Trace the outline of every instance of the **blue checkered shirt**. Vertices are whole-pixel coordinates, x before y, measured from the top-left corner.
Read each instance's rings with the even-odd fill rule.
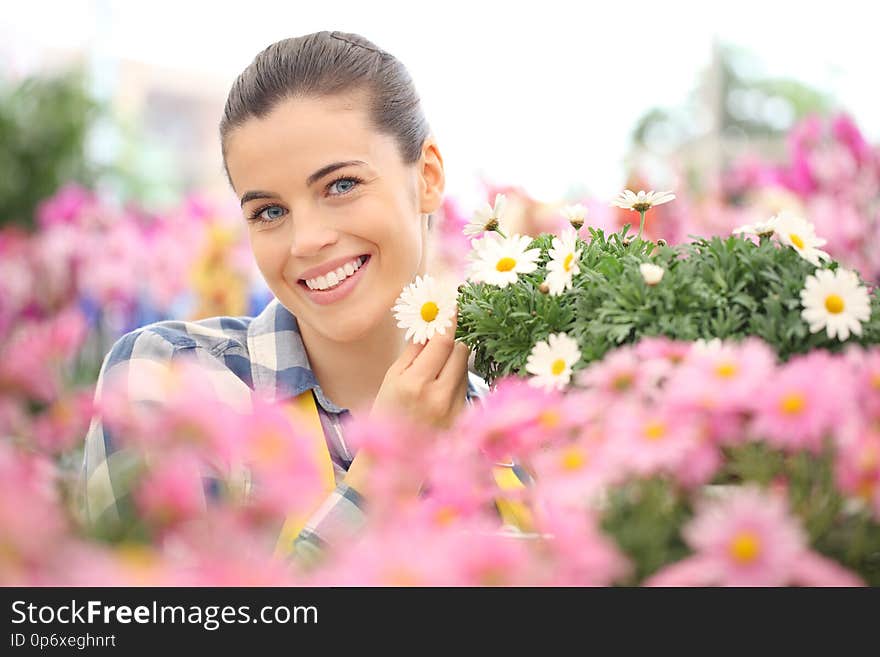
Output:
[[[128,333],[116,341],[104,360],[97,383],[96,396],[100,400],[103,384],[117,372],[122,372],[131,401],[151,401],[140,397],[138,380],[181,357],[194,358],[204,369],[220,399],[245,409],[256,391],[274,401],[289,399],[312,389],[336,475],[336,488],[310,517],[290,548],[291,555],[311,564],[328,546],[340,544],[356,535],[365,522],[364,505],[360,494],[342,481],[354,457],[343,436],[343,425],[349,416],[349,410],[338,406],[325,396],[310,366],[296,318],[274,298],[257,317],[217,317],[196,321],[160,321]],[[87,523],[104,531],[117,532],[134,514],[129,486],[133,458],[96,416],[91,422],[86,438],[79,493],[81,510]],[[468,372],[467,402],[485,396],[489,389],[480,377]],[[210,478],[206,478],[206,495],[211,498],[213,489]]]

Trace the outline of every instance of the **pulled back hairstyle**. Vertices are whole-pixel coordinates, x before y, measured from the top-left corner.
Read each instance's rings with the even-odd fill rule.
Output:
[[[279,102],[293,97],[323,97],[366,90],[369,104],[367,113],[373,128],[396,139],[403,161],[409,165],[419,160],[422,146],[430,131],[411,77],[401,62],[362,36],[350,33],[321,31],[303,36],[281,40],[265,48],[236,79],[229,93],[219,128],[224,169],[228,182],[232,185],[226,161],[226,140],[229,133],[252,117],[260,118],[272,111]]]

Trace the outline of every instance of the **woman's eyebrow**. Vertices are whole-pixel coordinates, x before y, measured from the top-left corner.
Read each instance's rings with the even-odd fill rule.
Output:
[[[306,181],[308,186],[310,186],[315,182],[324,176],[338,169],[351,165],[366,165],[365,162],[358,160],[346,161],[336,162],[325,166],[310,175]]]
[[[307,185],[309,186],[330,173],[344,167],[351,165],[362,165],[366,166],[366,162],[359,160],[350,160],[332,163],[325,166],[316,171],[307,178]],[[272,192],[257,190],[244,192],[239,203],[243,207],[245,203],[256,199],[267,198],[278,198],[278,195]]]
[[[250,191],[243,194],[240,202],[241,208],[246,203],[252,200],[264,198],[278,198],[278,195],[271,192],[258,190]]]

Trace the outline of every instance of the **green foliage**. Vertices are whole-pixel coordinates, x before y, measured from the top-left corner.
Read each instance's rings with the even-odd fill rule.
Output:
[[[880,525],[875,521],[866,505],[847,504],[835,485],[833,471],[834,455],[830,444],[821,456],[807,453],[786,454],[763,443],[748,443],[725,450],[724,465],[713,483],[717,486],[739,485],[748,482],[767,488],[776,485],[785,487],[792,511],[806,532],[811,547],[864,578],[869,586],[880,586],[880,553],[875,549],[880,543]],[[689,555],[690,551],[681,538],[681,530],[692,518],[691,496],[667,478],[656,477],[649,479],[635,479],[609,490],[603,504],[602,529],[614,538],[635,568],[625,584],[639,584],[660,569]]]
[[[84,147],[89,126],[99,114],[99,107],[87,94],[82,73],[75,72],[54,77],[33,77],[14,84],[0,80],[0,225],[11,222],[26,225],[31,225],[37,204],[54,193],[64,183],[74,181],[87,185],[93,181],[95,173],[86,162]]]
[[[664,566],[678,561],[688,555],[689,551],[680,535],[680,529],[692,516],[692,511],[682,495],[667,479],[656,477],[651,479],[637,479],[609,490],[602,519],[602,528],[616,543],[633,564],[633,570],[629,579],[621,584],[638,584]]]
[[[815,268],[793,249],[762,238],[760,245],[740,237],[698,238],[686,245],[662,246],[627,236],[629,225],[619,232],[606,236],[602,230],[590,228],[590,242],[579,242],[581,253],[573,289],[555,297],[538,290],[546,274],[547,255],[553,235],[542,234],[530,246],[543,250],[538,269],[504,289],[482,283],[466,283],[460,287],[457,336],[475,351],[475,370],[489,382],[509,374],[525,374],[525,364],[532,347],[551,333],[564,332],[577,340],[583,357],[575,370],[603,357],[610,349],[653,335],[685,340],[721,338],[734,340],[756,335],[769,343],[783,359],[818,348],[839,351],[845,345],[821,332],[811,334],[801,315],[800,291]],[[864,345],[880,343],[880,296],[871,294],[872,315],[860,338],[854,336],[848,341]],[[667,271],[657,286],[646,285],[638,268],[643,261],[660,265]]]

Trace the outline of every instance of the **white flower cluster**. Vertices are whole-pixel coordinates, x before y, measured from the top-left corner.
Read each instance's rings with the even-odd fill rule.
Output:
[[[871,313],[868,289],[861,284],[855,272],[839,268],[833,271],[829,269],[818,269],[814,274],[807,277],[800,295],[803,308],[801,315],[812,334],[825,329],[828,337],[844,341],[852,334],[860,336],[862,332],[862,323],[868,321]],[[774,236],[779,243],[792,248],[803,258],[818,268],[826,261],[831,259],[828,253],[820,249],[827,241],[817,236],[813,225],[805,219],[789,213],[783,213],[772,217],[768,221],[741,226],[733,230],[733,234],[742,234],[758,236]]]

